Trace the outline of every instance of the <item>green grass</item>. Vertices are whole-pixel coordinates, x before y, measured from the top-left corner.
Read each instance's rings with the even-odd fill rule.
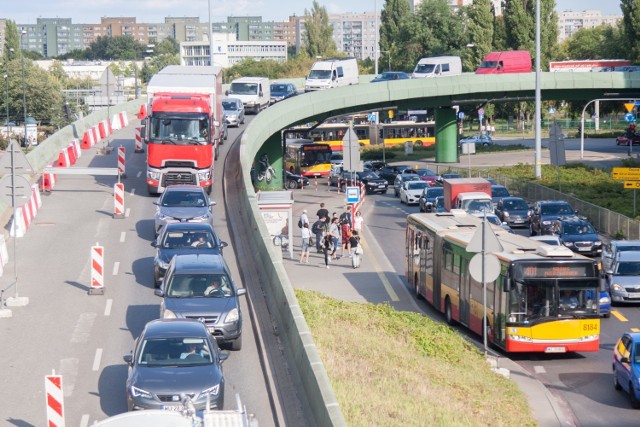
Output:
[[[347,422],[351,426],[532,426],[536,424],[525,397],[514,382],[492,372],[478,349],[459,336],[453,329],[417,313],[400,312],[387,305],[361,304],[334,300],[317,292],[296,290],[296,295],[313,336]]]

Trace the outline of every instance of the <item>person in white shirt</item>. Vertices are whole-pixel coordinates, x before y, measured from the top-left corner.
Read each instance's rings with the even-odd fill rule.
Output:
[[[305,223],[303,223],[302,232],[301,230],[302,238],[302,250],[300,259],[299,263],[309,263],[309,243],[311,235],[311,230],[310,230],[308,221]]]
[[[358,235],[362,236],[362,235],[364,220],[360,211],[356,211],[353,222],[354,223],[353,227],[354,231],[358,231]]]

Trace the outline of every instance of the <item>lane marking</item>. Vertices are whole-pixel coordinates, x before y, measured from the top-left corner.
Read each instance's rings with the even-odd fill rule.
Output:
[[[374,268],[386,291],[390,297],[392,301],[396,302],[400,300],[399,299],[392,286],[388,280],[382,268],[378,262],[375,256],[368,258],[373,262]],[[369,252],[370,248],[364,239],[361,239],[360,244],[362,245],[365,252]]]
[[[142,172],[140,171],[136,174],[136,178],[140,178],[140,177],[142,174]]]
[[[60,375],[62,375],[64,379],[63,395],[66,397],[70,397],[74,390],[79,369],[79,358],[67,358],[65,359],[61,359],[60,364]]]
[[[626,318],[620,313],[616,310],[611,310],[611,314],[616,317],[619,321],[624,322],[628,322],[628,319]]]
[[[130,194],[132,197],[135,193],[135,190],[137,189],[133,188],[132,188],[130,192]]]
[[[640,332],[640,328],[631,328],[629,329],[633,332]]]
[[[111,299],[107,299],[104,312],[104,316],[110,316],[113,300]]]
[[[546,373],[546,369],[542,366],[537,365],[535,366],[534,367],[534,372],[537,374],[542,374]]]
[[[127,208],[125,211],[125,216],[127,219],[130,215],[130,208]]]
[[[71,343],[84,343],[88,341],[90,337],[93,324],[97,315],[96,313],[82,313],[79,317],[71,337]]]
[[[92,369],[94,372],[99,370],[103,351],[102,347],[95,350],[97,351],[96,352],[94,358],[93,366]]]
[[[115,262],[113,266],[113,271],[112,273],[114,276],[118,274],[119,267],[120,263],[119,262]]]
[[[87,414],[83,414],[80,423],[80,427],[87,427],[89,422],[90,416]]]
[[[124,232],[121,232],[120,239],[120,243],[124,243],[125,241],[126,236],[126,232],[122,231]]]

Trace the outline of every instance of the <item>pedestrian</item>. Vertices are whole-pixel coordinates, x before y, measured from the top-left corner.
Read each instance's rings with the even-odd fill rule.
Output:
[[[351,231],[351,227],[349,223],[346,218],[342,220],[341,229],[341,257],[351,257],[350,248],[351,248],[350,243]]]
[[[318,253],[322,253],[322,238],[324,234],[325,230],[325,222],[327,217],[321,217],[312,225],[311,231],[315,236],[315,246]]]
[[[308,222],[303,224],[302,231],[302,249],[299,263],[309,263],[309,240],[311,236],[311,231],[310,231]]]
[[[346,205],[344,209],[344,211],[340,216],[339,218],[341,223],[346,219],[350,227],[352,225],[352,222],[351,205]]]
[[[341,233],[339,224],[339,220],[336,216],[333,220],[329,229],[329,233],[331,236],[333,244],[331,255],[332,259],[337,260],[337,253],[336,255],[338,245],[340,241]]]
[[[333,241],[332,237],[330,233],[325,233],[325,234],[322,241],[323,242],[322,247],[324,255],[324,259],[326,268],[329,269],[329,265],[330,253],[333,247]]]
[[[307,210],[305,209],[303,210],[298,223],[299,228],[303,228],[304,224],[309,224],[309,220],[307,214]]]
[[[333,211],[332,216],[330,224],[333,223],[334,218],[335,219],[339,219],[339,218],[336,212],[334,212]]]
[[[320,209],[318,210],[316,216],[317,214],[318,219],[320,219],[324,217],[328,219],[329,215],[329,211],[325,208],[325,204],[323,203],[324,202],[320,203]]]
[[[358,231],[354,230],[350,238],[350,242],[352,255],[352,265],[354,269],[360,267],[361,258],[361,254],[363,253],[362,247],[360,243],[360,237]]]
[[[364,220],[362,216],[362,215],[361,211],[356,211],[355,214],[353,225],[353,231],[357,231],[359,236],[362,236]]]

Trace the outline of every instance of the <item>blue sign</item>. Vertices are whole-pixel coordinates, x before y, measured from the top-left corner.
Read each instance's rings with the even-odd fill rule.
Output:
[[[625,120],[629,123],[636,122],[636,115],[633,113],[626,113],[624,117],[625,117]]]
[[[458,118],[460,119],[464,119],[465,115],[465,113],[463,112],[459,112],[458,114]]]
[[[368,121],[374,123],[378,124],[378,113],[376,112],[372,112],[368,114]]]
[[[353,187],[347,187],[346,192],[347,203],[358,203],[360,200],[360,187],[355,186]]]

